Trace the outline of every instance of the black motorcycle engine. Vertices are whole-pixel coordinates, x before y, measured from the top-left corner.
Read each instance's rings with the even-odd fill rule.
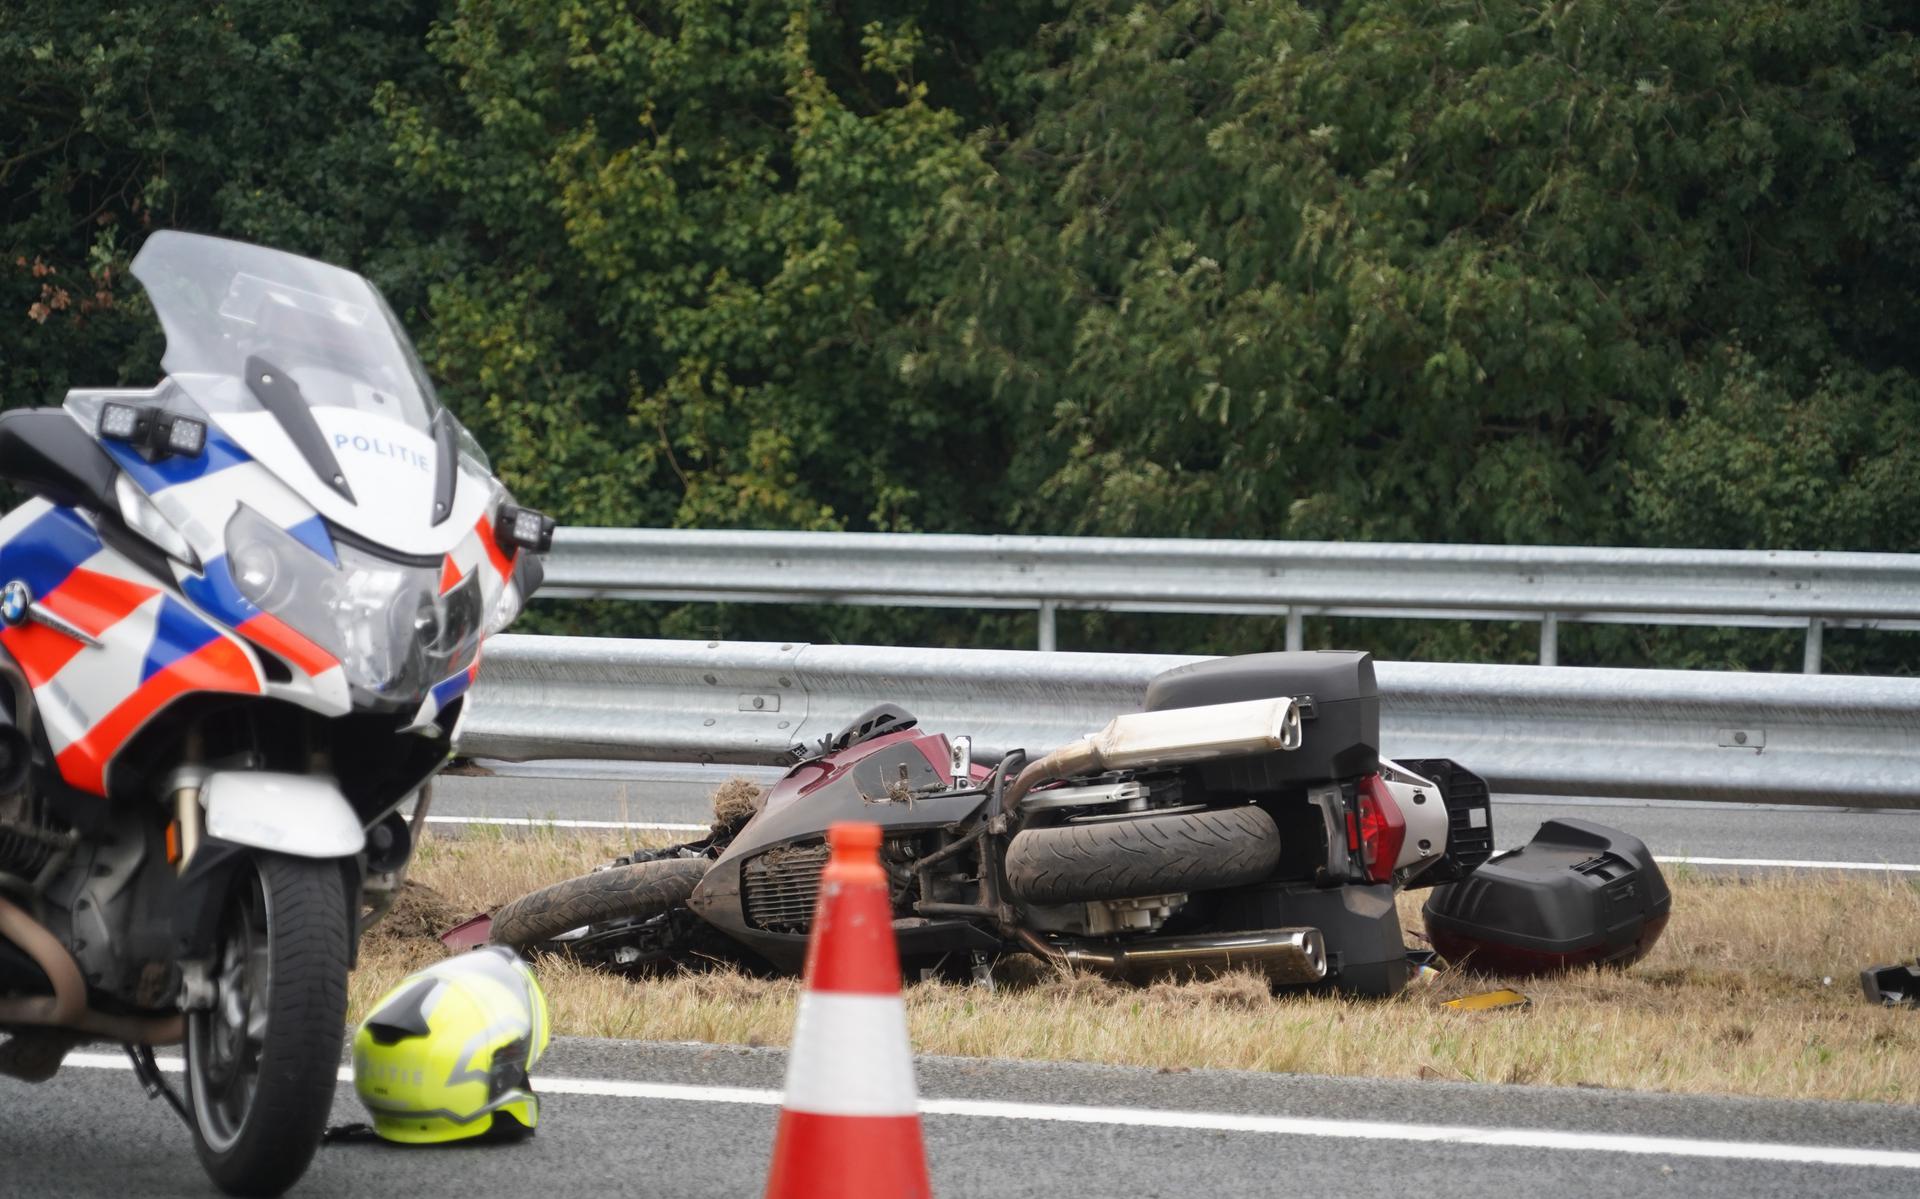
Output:
[[[57,851],[71,843],[71,835],[61,828],[29,790],[24,788],[17,793],[0,798],[0,873],[9,874],[31,881],[37,877]]]

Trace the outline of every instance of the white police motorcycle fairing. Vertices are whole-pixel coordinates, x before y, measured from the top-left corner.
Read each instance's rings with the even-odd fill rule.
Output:
[[[34,1081],[51,1076],[71,1046],[91,1039],[125,1043],[151,1093],[165,1093],[150,1047],[185,1041],[186,1117],[209,1175],[234,1194],[278,1194],[299,1179],[313,1155],[330,1108],[344,1028],[347,977],[362,928],[384,910],[405,871],[417,829],[400,811],[443,763],[485,637],[510,623],[537,582],[553,522],[515,505],[477,444],[438,399],[410,342],[376,288],[355,273],[287,253],[197,235],[155,232],[131,265],[166,333],[165,379],[151,390],[73,390],[63,406],[0,413],[0,476],[33,498],[0,519],[0,1034],[0,1072]]]

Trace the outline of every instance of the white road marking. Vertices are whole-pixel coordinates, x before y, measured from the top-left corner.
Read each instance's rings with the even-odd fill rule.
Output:
[[[428,824],[487,825],[512,827],[641,831],[710,832],[710,825],[691,823],[600,821],[582,820],[492,817],[442,816],[428,815]]]
[[[1752,859],[1694,856],[1656,856],[1656,862],[1705,866],[1738,866],[1770,868],[1911,873],[1920,873],[1920,864],[1876,863],[1866,862],[1786,859]]]
[[[1920,1152],[1581,1132],[1563,1130],[1432,1125],[1380,1121],[1269,1116],[1173,1110],[954,1099],[922,1099],[918,1109],[924,1115],[1229,1132],[1339,1139],[1461,1144],[1511,1148],[1920,1170]],[[776,1090],[535,1076],[535,1092],[641,1100],[729,1104],[770,1107],[780,1105],[783,1095]],[[72,1053],[64,1061],[70,1067],[126,1070],[131,1064],[123,1054]],[[181,1072],[181,1058],[161,1058],[162,1071]],[[351,1068],[339,1070],[340,1082],[351,1082]]]
[[[1664,864],[1707,866],[1904,873],[1920,873],[1920,864],[1801,859],[1740,858],[1685,855],[1654,855],[1654,861]],[[1508,846],[1496,850],[1496,856],[1512,852],[1524,846]]]

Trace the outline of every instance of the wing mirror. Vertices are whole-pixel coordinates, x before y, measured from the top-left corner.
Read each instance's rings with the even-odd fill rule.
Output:
[[[114,483],[119,468],[97,442],[66,411],[56,408],[20,409],[0,414],[0,475],[59,505],[81,507],[98,512],[118,512]]]

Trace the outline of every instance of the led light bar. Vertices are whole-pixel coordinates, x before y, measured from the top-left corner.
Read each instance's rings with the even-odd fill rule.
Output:
[[[503,504],[494,523],[495,540],[502,549],[509,552],[518,549],[544,554],[551,549],[556,523],[553,519],[535,510],[510,504]]]
[[[98,423],[98,434],[103,439],[121,442],[143,449],[156,456],[173,455],[196,457],[204,452],[207,438],[207,427],[204,421],[151,407],[110,402],[101,407]]]
[[[182,417],[175,417],[166,423],[166,448],[172,453],[189,457],[197,457],[204,451],[207,434],[206,425],[198,420]]]
[[[108,402],[102,407],[99,420],[99,433],[101,437],[126,442],[142,441],[146,432],[146,410],[129,405]]]

